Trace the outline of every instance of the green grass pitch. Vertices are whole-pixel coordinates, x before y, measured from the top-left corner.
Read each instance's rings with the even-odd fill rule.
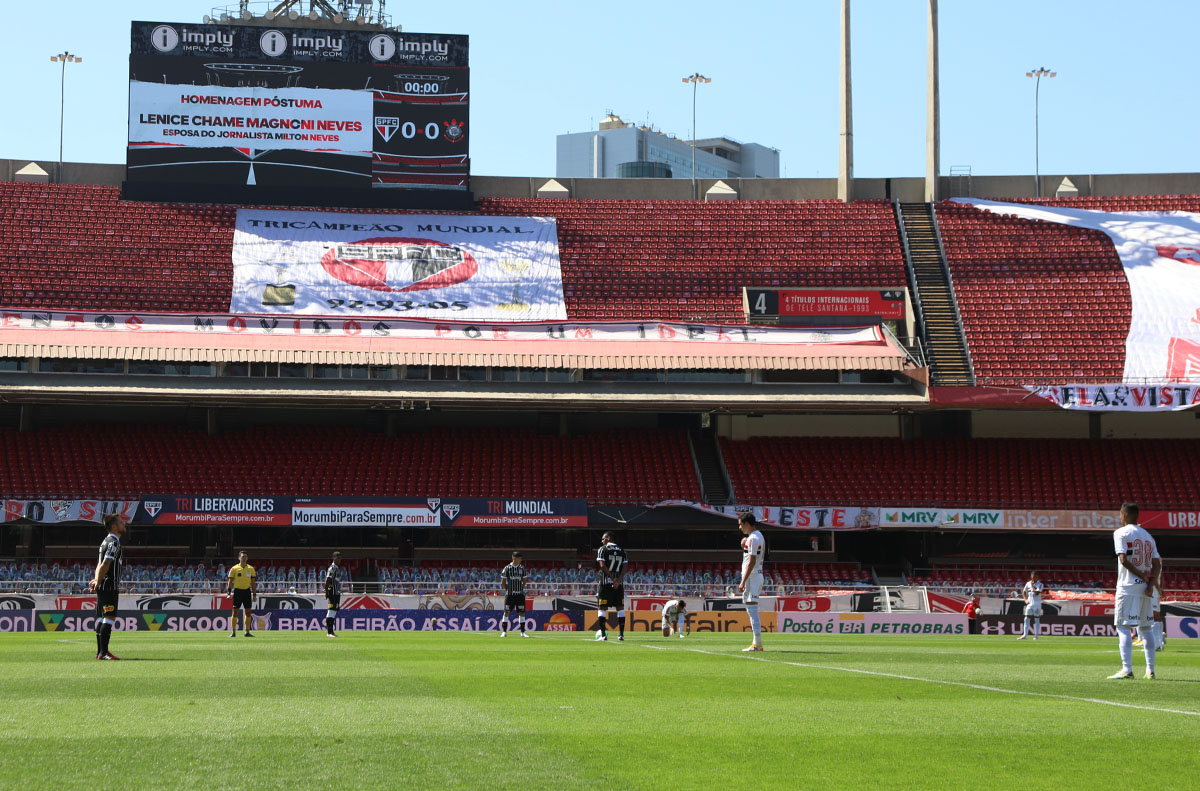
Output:
[[[989,789],[993,788],[1098,789],[1143,785],[1156,790],[1200,788],[1200,644],[1175,639],[1160,656],[1158,681],[1141,680],[1141,651],[1135,651],[1136,681],[1107,681],[1118,666],[1115,639],[1072,638],[1020,643],[996,637],[946,638],[767,636],[767,653],[747,657],[742,635],[695,634],[683,641],[640,633],[623,643],[596,644],[577,632],[501,638],[495,633],[351,633],[332,640],[312,631],[230,639],[224,634],[116,633],[111,646],[123,662],[95,662],[92,634],[0,635],[0,788],[7,789],[536,789]]]

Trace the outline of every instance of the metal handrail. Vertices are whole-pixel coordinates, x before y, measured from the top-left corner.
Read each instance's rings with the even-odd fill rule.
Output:
[[[950,271],[937,217],[936,204],[930,203],[930,219],[939,256],[939,262],[945,277],[957,330],[966,361],[971,385],[976,384],[975,371],[969,343],[968,343],[956,293],[953,277]]]
[[[917,320],[917,337],[919,341],[927,341],[927,332],[924,311],[908,239],[908,234],[904,220],[901,205],[898,199],[893,199],[893,209],[898,228],[902,251],[906,267],[906,276],[912,298]],[[931,364],[935,362],[931,348],[927,357]]]

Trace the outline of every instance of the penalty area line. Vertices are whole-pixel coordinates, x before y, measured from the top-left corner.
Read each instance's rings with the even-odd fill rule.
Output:
[[[909,675],[836,666],[768,659],[760,656],[732,654],[693,648],[674,649],[663,647],[660,650],[682,650],[707,655],[755,661],[771,664],[830,671],[966,688],[995,693],[1076,701],[1129,709],[1177,714],[1196,717],[1200,717],[1200,711],[1192,711],[1120,702],[1105,699],[1009,689],[966,682],[924,678]],[[655,646],[644,646],[650,648],[659,648]]]

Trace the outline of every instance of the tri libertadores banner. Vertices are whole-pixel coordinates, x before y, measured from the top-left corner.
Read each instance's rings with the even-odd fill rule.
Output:
[[[331,315],[462,320],[544,321],[566,319],[556,221],[551,218],[444,215],[378,214],[257,210],[238,209],[233,246],[233,290],[230,312]]]

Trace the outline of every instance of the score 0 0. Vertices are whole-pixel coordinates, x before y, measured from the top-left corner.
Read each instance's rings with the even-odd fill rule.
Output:
[[[399,130],[400,136],[405,139],[413,139],[419,134],[431,141],[436,140],[441,136],[441,126],[436,122],[430,122],[421,127],[411,121],[406,121],[401,124]]]

